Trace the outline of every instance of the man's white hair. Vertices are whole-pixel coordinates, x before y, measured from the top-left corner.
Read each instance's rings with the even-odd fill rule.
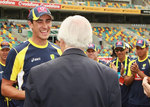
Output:
[[[85,17],[78,15],[74,15],[76,16],[70,16],[65,19],[62,23],[59,30],[58,35],[58,40],[63,39],[67,46],[78,48],[81,48],[86,49],[91,42],[92,44],[92,28],[90,23]]]

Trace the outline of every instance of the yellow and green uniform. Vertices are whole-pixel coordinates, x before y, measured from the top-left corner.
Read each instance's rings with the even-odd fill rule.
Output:
[[[48,43],[44,46],[40,46],[34,43],[29,39],[28,41],[22,43],[14,48],[11,49],[7,57],[6,64],[6,68],[4,72],[3,73],[3,78],[13,81],[17,81],[17,86],[19,90],[25,90],[25,87],[28,75],[31,68],[42,63],[49,61],[58,57],[61,55],[61,51],[59,47],[50,42],[46,42]],[[23,100],[16,100],[15,103],[16,105],[20,105],[22,107],[24,102]]]
[[[7,98],[3,96],[2,97],[1,91],[0,91],[0,107],[15,107],[12,101],[10,101],[12,100]],[[3,72],[5,68],[5,64],[4,64],[0,62],[0,90],[1,90],[1,89],[2,75]]]
[[[125,78],[121,77],[120,73],[121,69],[121,63],[118,58],[119,57],[117,57],[110,62],[114,63],[118,70],[118,74],[119,82],[121,90],[122,105],[126,105],[128,101],[128,99],[130,87],[125,85],[124,83],[124,79]],[[128,67],[129,63],[131,60],[131,58],[127,56],[126,56],[124,61],[122,63],[124,67],[124,75],[127,75],[128,71]]]
[[[135,77],[133,82],[130,87],[129,98],[129,104],[135,105],[139,105],[143,107],[148,106],[150,106],[150,98],[147,97],[144,93],[143,87],[142,84],[142,78],[137,74],[135,74]],[[135,62],[137,63],[141,73],[142,71],[145,75],[150,76],[150,57],[147,56],[144,60],[135,59],[129,63],[129,70],[127,75],[130,76],[132,75],[130,74],[132,74],[130,69],[131,65]]]

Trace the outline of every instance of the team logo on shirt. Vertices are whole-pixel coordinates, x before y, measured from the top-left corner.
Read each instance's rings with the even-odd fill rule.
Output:
[[[142,69],[145,69],[146,68],[146,64],[143,64],[142,67]]]
[[[137,74],[135,74],[135,80],[142,80],[142,78]],[[142,72],[144,73],[144,71],[139,71]]]
[[[40,61],[41,60],[40,56],[39,58],[33,58],[32,57],[31,62]]]
[[[55,59],[55,55],[54,54],[50,54],[50,56],[51,60]]]

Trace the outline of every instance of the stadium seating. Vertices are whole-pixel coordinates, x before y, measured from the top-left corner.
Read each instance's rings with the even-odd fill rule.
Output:
[[[1,29],[0,32],[1,37],[0,38],[0,43],[2,41],[6,41],[10,42],[10,46],[13,47],[14,47],[22,42],[20,40],[16,40],[18,39],[14,37],[13,36],[11,33],[4,29]]]
[[[131,46],[135,47],[136,41],[139,38],[143,38],[148,40],[146,41],[150,41],[150,39],[145,36],[145,34],[149,35],[150,29],[148,28],[134,27],[130,28],[116,27],[109,27],[105,26],[107,27],[93,27],[93,34],[99,37],[103,37],[102,38],[105,42],[109,44],[110,45],[106,47],[104,46],[99,46],[97,47],[101,50],[99,56],[104,57],[109,57],[111,54],[111,48],[114,44],[115,42],[120,41],[125,41],[127,43],[131,44]],[[30,27],[26,24],[20,24],[10,25],[8,24],[3,27],[1,27],[2,26],[2,23],[0,23],[0,27],[1,28],[0,33],[2,36],[0,37],[0,41],[5,40],[10,42],[11,44],[12,42],[12,46],[16,46],[17,44],[21,43],[21,41],[14,37],[10,32],[12,32],[12,29],[24,29],[28,30],[29,28]],[[51,35],[55,35],[55,37],[58,33],[58,29],[60,28],[60,25],[53,25],[51,29]],[[135,55],[135,48],[133,48],[133,53],[131,53],[131,55]],[[27,32],[31,35],[27,37],[30,37],[32,34],[32,32]]]
[[[60,5],[61,4],[73,5],[77,4],[75,5],[85,6],[100,7],[116,8],[120,8],[131,9],[145,9],[145,7],[143,6],[132,5],[132,4],[118,3],[106,2],[92,1],[78,2],[76,3],[72,1],[71,3],[71,1],[59,0]]]
[[[147,40],[148,41],[150,40],[148,39],[144,36],[145,34],[145,32],[150,32],[150,29],[144,28],[127,28],[124,30],[123,28],[115,27],[93,27],[93,33],[98,36],[100,37],[111,45],[113,45],[115,42],[120,41],[124,41],[134,47],[133,50],[133,52],[129,54],[134,55],[135,55],[135,49],[136,41],[138,38],[142,38]],[[111,47],[110,47],[106,49],[102,49],[99,47],[101,50],[101,51],[100,55],[103,56],[108,56],[110,55],[110,51]]]

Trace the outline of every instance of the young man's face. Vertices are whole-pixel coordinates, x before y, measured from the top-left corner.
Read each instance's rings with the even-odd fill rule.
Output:
[[[126,50],[120,47],[117,47],[115,50],[115,52],[118,58],[120,59],[125,58],[126,52]]]
[[[36,37],[43,40],[47,40],[50,34],[51,27],[52,23],[51,17],[49,15],[45,14],[46,15],[42,15],[38,20],[34,21],[32,22],[34,23],[29,22],[29,25],[33,32],[33,37],[35,38]]]
[[[1,49],[0,52],[0,56],[1,60],[6,61],[6,59],[10,50],[9,48],[3,48],[5,49]]]
[[[88,57],[94,60],[97,60],[98,52],[92,49],[88,49],[86,53]]]
[[[138,46],[136,46],[136,52],[137,56],[142,57],[146,57],[147,56],[148,48],[149,47],[145,48],[142,48]]]

